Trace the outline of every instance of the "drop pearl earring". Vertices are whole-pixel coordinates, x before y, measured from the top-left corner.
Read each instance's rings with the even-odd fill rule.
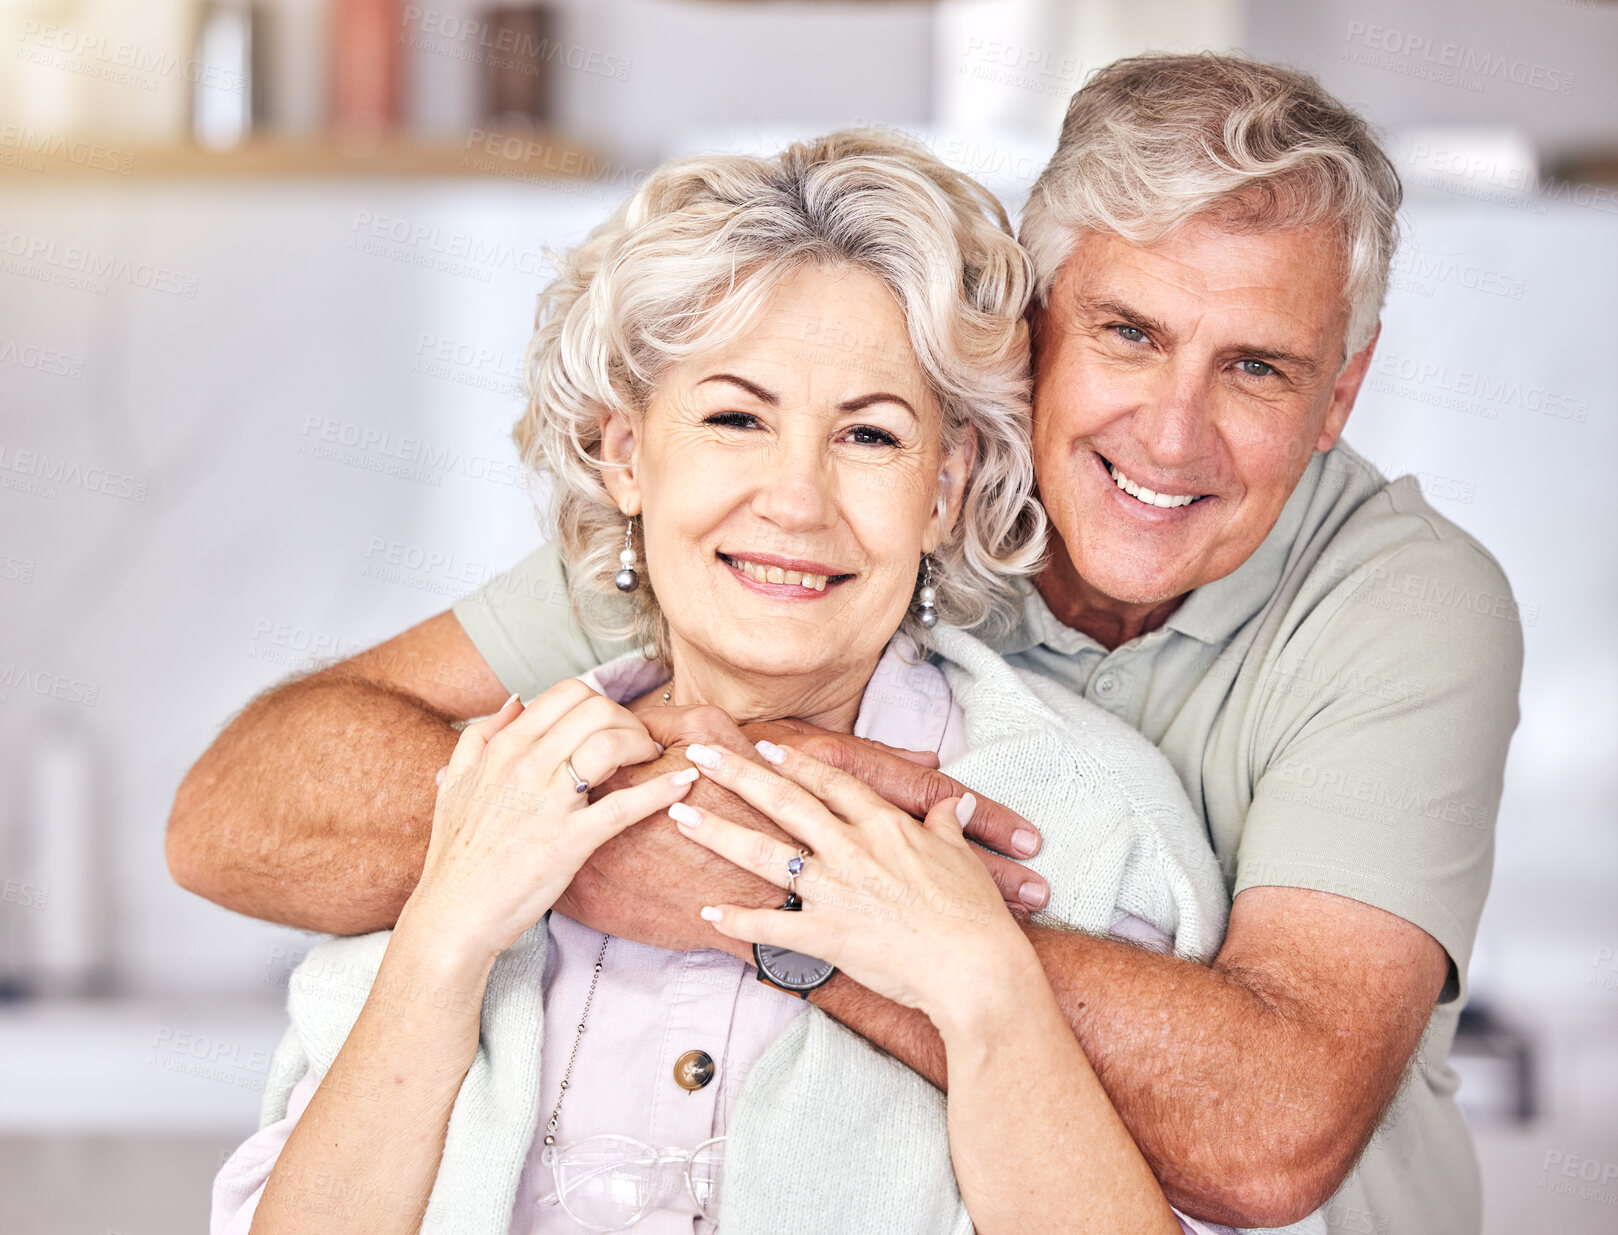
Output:
[[[625,546],[619,553],[620,569],[615,575],[613,581],[616,588],[621,592],[628,593],[636,589],[639,582],[638,574],[635,569],[636,557],[632,544],[633,528],[633,518],[626,521]]]
[[[937,595],[932,583],[932,561],[930,555],[923,558],[924,577],[923,584],[918,593],[919,610],[918,619],[924,628],[931,629],[937,625],[938,615],[935,603]]]

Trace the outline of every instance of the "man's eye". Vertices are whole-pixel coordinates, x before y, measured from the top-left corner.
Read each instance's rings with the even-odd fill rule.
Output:
[[[860,425],[847,430],[848,438],[857,444],[895,447],[899,445],[898,439],[883,429],[866,425]]]
[[[1140,328],[1129,325],[1117,325],[1113,328],[1122,340],[1132,343],[1138,343],[1147,341],[1147,336]]]
[[[713,414],[705,418],[703,424],[732,428],[745,429],[756,427],[759,423],[757,417],[749,413],[729,411]]]
[[[1276,370],[1268,363],[1256,360],[1244,360],[1238,363],[1238,368],[1246,375],[1256,377],[1266,377],[1274,374]]]

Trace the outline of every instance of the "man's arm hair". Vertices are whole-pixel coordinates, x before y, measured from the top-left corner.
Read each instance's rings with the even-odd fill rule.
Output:
[[[229,723],[180,784],[168,824],[166,850],[170,871],[181,886],[233,910],[295,927],[351,935],[391,927],[419,877],[434,816],[436,770],[445,764],[458,736],[451,722],[489,714],[509,695],[448,610],[348,660],[280,684],[257,698]]]

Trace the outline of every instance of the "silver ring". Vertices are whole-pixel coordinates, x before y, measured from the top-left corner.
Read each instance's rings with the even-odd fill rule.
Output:
[[[592,786],[579,775],[571,763],[571,758],[564,760],[564,769],[574,783],[574,790],[576,794],[586,794]]]
[[[805,850],[800,848],[795,855],[789,858],[786,863],[788,875],[787,890],[790,895],[795,895],[796,879],[803,869],[804,859],[808,856]]]

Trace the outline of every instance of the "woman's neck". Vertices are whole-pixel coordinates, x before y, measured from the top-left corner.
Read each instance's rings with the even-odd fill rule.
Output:
[[[712,705],[726,712],[738,724],[794,718],[833,732],[852,733],[865,691],[881,654],[864,666],[822,667],[809,674],[759,674],[716,663],[676,639],[672,650],[673,678],[668,688],[672,705]]]

